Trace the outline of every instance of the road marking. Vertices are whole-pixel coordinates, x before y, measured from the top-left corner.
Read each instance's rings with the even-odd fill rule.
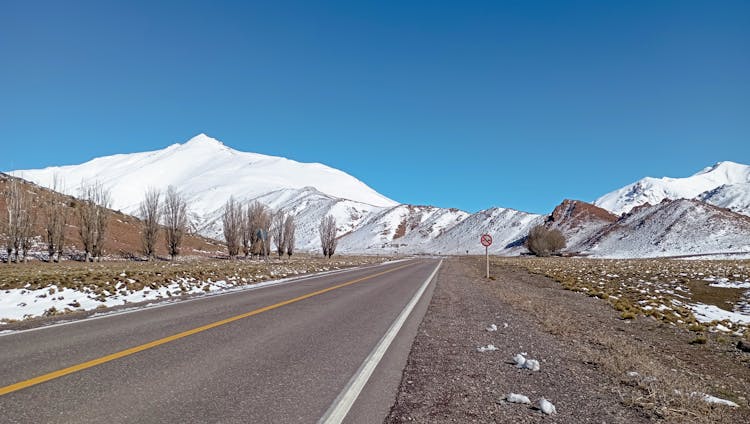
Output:
[[[419,301],[442,264],[442,259],[435,269],[422,285],[396,319],[392,324],[388,330],[349,381],[347,385],[337,397],[317,424],[340,424],[344,419],[374,371],[417,303]]]
[[[398,267],[353,280],[270,305],[245,313],[221,320],[173,335],[98,358],[49,373],[0,388],[0,396],[68,375],[80,371],[118,359],[140,352],[174,341],[230,323],[291,304],[341,288],[377,277],[414,265],[416,263],[410,263]]]

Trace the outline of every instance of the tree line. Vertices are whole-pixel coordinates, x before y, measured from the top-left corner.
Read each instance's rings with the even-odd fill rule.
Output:
[[[6,263],[26,262],[36,236],[41,236],[44,240],[49,262],[60,262],[67,242],[66,229],[77,217],[79,240],[83,249],[83,261],[100,261],[104,253],[104,244],[107,238],[111,201],[110,192],[99,182],[81,184],[78,199],[68,202],[65,198],[53,195],[36,197],[15,178],[10,178],[3,193],[7,214],[1,214],[7,219],[0,219],[0,240],[5,245]],[[173,260],[179,255],[183,237],[187,231],[187,205],[183,196],[170,185],[161,204],[161,192],[149,188],[141,205],[143,251],[147,258],[155,257],[156,242],[160,228],[164,231],[167,250]],[[51,189],[56,192],[64,191],[61,180],[56,174],[53,178]],[[42,227],[42,234],[37,234],[38,224]]]
[[[5,245],[6,261],[10,263],[26,262],[36,236],[40,236],[44,240],[49,262],[58,262],[62,259],[65,246],[72,242],[66,238],[66,230],[77,217],[79,241],[83,249],[83,261],[100,261],[104,253],[104,244],[107,239],[111,200],[111,193],[99,182],[81,184],[78,199],[71,201],[59,196],[35,196],[15,178],[10,178],[3,194],[6,203],[7,215],[5,220],[0,219],[0,241]],[[296,246],[295,233],[296,229],[295,216],[281,209],[274,211],[256,200],[243,205],[231,196],[223,208],[222,217],[223,232],[229,257],[236,258],[242,253],[246,257],[269,258],[273,249],[279,257],[294,255]],[[172,261],[179,255],[182,241],[188,227],[187,203],[183,195],[170,186],[164,193],[154,188],[147,189],[138,209],[138,216],[141,220],[141,243],[143,255],[149,260],[155,258],[159,234],[163,232],[166,249]],[[334,255],[338,241],[336,220],[331,214],[322,218],[318,229],[323,256],[330,258]],[[55,174],[51,189],[56,192],[64,191],[61,179]],[[42,234],[36,234],[39,223],[42,228]]]
[[[253,201],[244,205],[231,196],[223,208],[222,218],[223,232],[229,257],[233,259],[238,257],[242,253],[246,257],[269,258],[273,246],[280,259],[285,254],[291,257],[295,250],[295,233],[296,227],[294,215],[288,214],[282,209],[273,211],[265,205],[257,201]]]
[[[294,215],[281,209],[273,211],[265,205],[257,201],[253,201],[245,205],[231,197],[223,207],[222,218],[222,228],[229,257],[235,259],[242,253],[246,257],[269,258],[273,246],[280,259],[285,253],[291,257],[295,249],[295,231],[296,227]],[[331,215],[327,215],[322,220],[319,226],[319,232],[323,256],[331,258],[335,252],[337,244],[337,228],[335,218]]]

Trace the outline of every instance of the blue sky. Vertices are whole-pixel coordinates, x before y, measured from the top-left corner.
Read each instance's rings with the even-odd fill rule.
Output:
[[[470,211],[496,206],[547,213],[565,197],[592,201],[598,196],[644,176],[687,176],[722,159],[750,164],[750,1],[336,1],[206,2],[12,1],[0,2],[0,169],[9,170],[79,163],[101,155],[159,149],[204,132],[237,149],[324,163],[351,173],[385,195],[401,202],[456,207]]]

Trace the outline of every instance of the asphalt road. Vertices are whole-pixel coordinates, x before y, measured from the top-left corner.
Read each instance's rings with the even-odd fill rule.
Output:
[[[167,306],[0,336],[0,421],[8,423],[315,423],[325,414],[403,310],[438,266],[437,260],[413,260],[299,280],[292,283],[171,304]],[[395,398],[402,370],[417,328],[433,290],[430,284],[351,408],[344,422],[382,422]]]

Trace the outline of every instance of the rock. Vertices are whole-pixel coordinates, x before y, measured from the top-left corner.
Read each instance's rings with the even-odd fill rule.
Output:
[[[750,352],[750,342],[742,340],[740,340],[737,344],[737,348],[742,351],[745,352]]]
[[[524,366],[525,368],[535,372],[540,370],[540,362],[534,359],[527,359],[525,362]]]
[[[517,368],[522,368],[524,367],[526,362],[526,358],[521,354],[516,354],[513,359],[515,363]]]
[[[506,396],[506,401],[511,402],[509,403],[531,404],[530,399],[526,396],[521,394],[511,393]]]
[[[557,412],[555,406],[550,402],[544,398],[539,399],[539,409],[545,414],[549,415],[556,414]]]

